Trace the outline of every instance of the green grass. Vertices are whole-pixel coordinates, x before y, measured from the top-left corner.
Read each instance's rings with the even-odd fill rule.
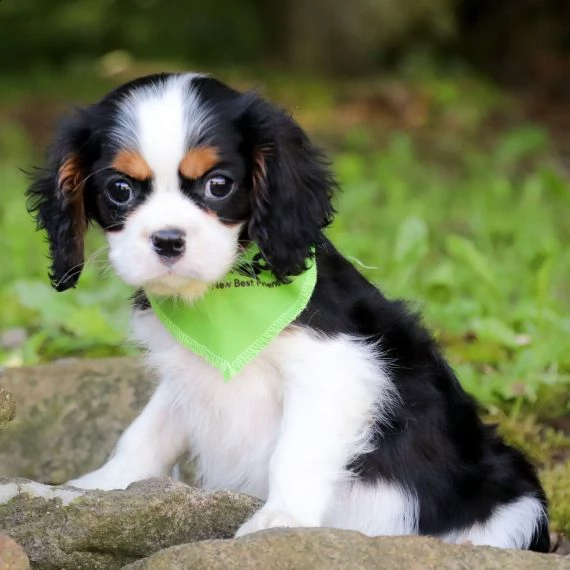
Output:
[[[465,387],[487,404],[528,401],[533,402],[545,387],[560,386],[560,393],[567,394],[570,378],[570,354],[567,349],[570,321],[568,310],[570,295],[570,252],[566,246],[570,233],[567,215],[570,199],[566,183],[546,160],[535,159],[549,149],[546,137],[540,130],[524,127],[503,134],[489,149],[465,147],[452,164],[422,160],[408,135],[395,133],[384,151],[367,154],[363,149],[336,157],[336,167],[344,189],[338,204],[340,214],[330,233],[344,253],[373,268],[363,270],[391,296],[413,299],[447,352]],[[560,413],[568,410],[568,399],[558,401]]]
[[[550,143],[544,131],[522,123],[490,137],[474,137],[488,114],[504,105],[504,97],[479,83],[425,80],[414,88],[429,102],[429,113],[423,129],[379,130],[361,125],[330,134],[328,125],[339,99],[312,83],[305,85],[300,115],[320,136],[334,141],[334,167],[343,189],[337,200],[338,218],[328,232],[340,249],[390,296],[410,299],[443,345],[464,386],[486,405],[518,410],[530,405],[540,414],[551,416],[569,412],[570,358],[566,343],[570,332],[570,250],[565,247],[570,237],[567,215],[570,199],[567,182],[552,164]],[[77,289],[58,295],[48,286],[46,248],[43,237],[35,232],[23,200],[26,178],[17,167],[28,167],[34,159],[31,142],[17,121],[5,121],[0,132],[0,227],[2,279],[0,285],[0,332],[23,326],[28,339],[20,346],[0,348],[0,363],[11,365],[29,364],[74,355],[92,356],[121,353],[128,323],[127,290],[107,269],[102,237],[92,230],[88,246],[88,263]],[[269,92],[291,99],[292,81],[268,79]],[[88,99],[87,89],[72,83],[63,89],[67,94],[77,88],[79,99]],[[9,105],[22,86],[7,90]]]

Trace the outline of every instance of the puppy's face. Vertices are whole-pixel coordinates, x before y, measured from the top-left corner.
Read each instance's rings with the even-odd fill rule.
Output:
[[[330,200],[333,183],[318,151],[312,146],[299,126],[286,114],[252,94],[241,94],[213,79],[192,74],[151,76],[126,84],[64,123],[57,137],[48,170],[29,188],[30,204],[40,227],[47,229],[52,257],[52,282],[59,291],[75,285],[83,264],[83,236],[88,222],[94,220],[103,228],[110,247],[110,260],[118,275],[127,283],[153,293],[191,298],[204,292],[210,284],[221,278],[231,267],[247,243],[256,242],[277,278],[284,279],[303,270],[304,262],[332,213]]]
[[[242,149],[252,145],[239,131],[229,108],[220,108],[219,103],[224,96],[235,101],[240,97],[228,89],[215,84],[217,98],[210,93],[210,102],[203,96],[204,82],[212,82],[185,76],[173,76],[165,80],[130,90],[117,101],[113,124],[108,131],[107,151],[94,166],[93,192],[97,197],[93,209],[96,219],[104,229],[110,246],[110,261],[124,282],[161,294],[193,294],[207,284],[219,279],[231,268],[240,248],[240,236],[250,211],[249,194],[252,189],[247,174],[250,166]]]

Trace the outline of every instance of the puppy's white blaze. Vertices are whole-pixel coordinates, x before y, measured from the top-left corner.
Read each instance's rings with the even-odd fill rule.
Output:
[[[118,118],[119,126],[113,133],[121,144],[139,151],[153,171],[154,186],[166,190],[178,189],[178,174],[180,162],[188,148],[198,142],[207,129],[209,120],[208,108],[201,104],[196,93],[192,88],[192,80],[201,75],[189,73],[170,77],[163,81],[134,90],[120,105]]]
[[[178,167],[185,153],[186,135],[185,104],[184,83],[179,80],[166,83],[161,93],[139,101],[136,110],[137,114],[136,118],[139,131],[139,150],[153,172],[153,187],[162,191],[174,191],[179,187]]]
[[[445,542],[459,543],[470,541],[475,545],[485,545],[503,548],[527,549],[537,528],[538,522],[544,518],[544,508],[538,499],[533,496],[524,496],[509,504],[498,507],[490,518],[484,523],[474,525],[469,528],[447,534],[441,537]]]

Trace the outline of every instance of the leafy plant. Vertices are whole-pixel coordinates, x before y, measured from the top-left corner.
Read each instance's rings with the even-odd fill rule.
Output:
[[[410,299],[424,314],[424,318],[444,346],[465,387],[485,403],[513,407],[536,402],[545,387],[564,385],[555,413],[570,411],[570,358],[566,347],[570,325],[568,285],[570,278],[570,253],[565,246],[570,236],[570,227],[565,220],[570,198],[565,179],[547,162],[539,162],[536,156],[545,156],[549,143],[543,131],[526,126],[505,133],[487,153],[476,146],[463,150],[451,170],[447,165],[423,161],[407,134],[396,134],[387,148],[364,157],[361,153],[344,152],[335,162],[344,190],[339,199],[339,219],[330,232],[345,253],[362,261],[364,272],[392,296]]]

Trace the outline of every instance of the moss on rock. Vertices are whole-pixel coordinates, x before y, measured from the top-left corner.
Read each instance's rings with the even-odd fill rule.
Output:
[[[77,570],[82,568],[112,570],[172,545],[214,538],[227,538],[233,536],[238,527],[261,505],[256,499],[227,491],[205,492],[171,479],[153,479],[134,484],[124,491],[88,491],[65,487],[52,487],[21,479],[2,479],[0,483],[0,526],[24,547],[33,565],[46,570],[64,569]]]
[[[557,465],[549,469],[542,471],[541,478],[550,502],[550,507],[551,523],[554,530],[561,532],[567,537],[570,537],[570,460],[562,464]]]
[[[16,405],[15,400],[11,393],[2,387],[0,387],[0,430],[7,424],[14,419],[16,412]]]

